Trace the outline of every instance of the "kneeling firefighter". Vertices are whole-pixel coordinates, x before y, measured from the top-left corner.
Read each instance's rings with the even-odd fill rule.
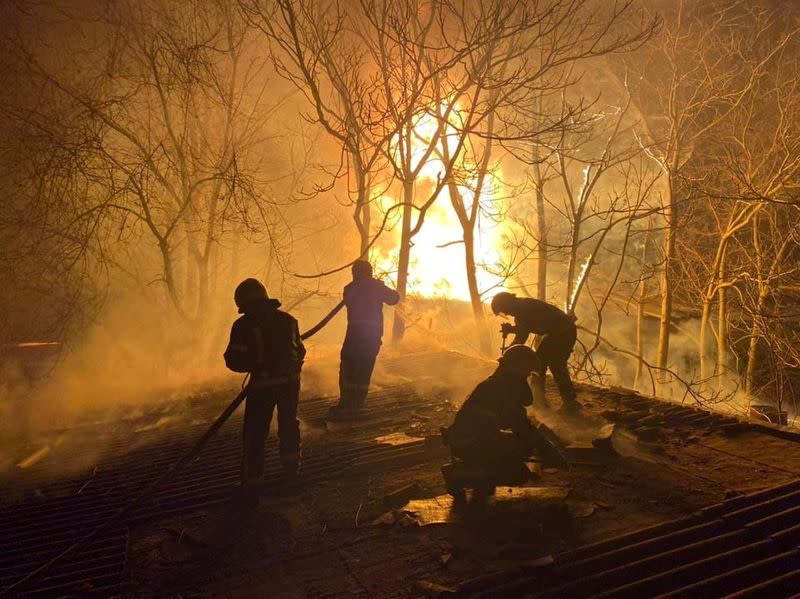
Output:
[[[534,350],[524,345],[513,345],[504,352],[494,373],[477,385],[456,414],[453,425],[445,431],[445,438],[455,457],[462,459],[465,463],[496,472],[515,467],[534,451],[548,452],[548,446],[527,417],[525,407],[532,404],[532,394],[527,378],[540,369],[540,362]]]
[[[230,341],[224,355],[226,366],[235,372],[250,373],[244,419],[241,477],[243,490],[255,490],[263,480],[264,468],[264,446],[275,407],[278,412],[278,430],[280,459],[284,470],[291,474],[297,473],[300,462],[300,435],[297,414],[301,372],[305,351],[299,332],[297,319],[279,309],[280,301],[269,298],[265,288],[258,280],[250,278],[239,283],[234,294],[234,301],[242,316],[235,321],[231,330]]]

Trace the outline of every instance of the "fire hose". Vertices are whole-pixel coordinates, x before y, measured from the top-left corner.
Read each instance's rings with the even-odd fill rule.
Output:
[[[312,336],[320,330],[341,310],[344,305],[344,301],[341,301],[318,323],[313,327],[302,334],[301,335],[301,339],[304,340]]]
[[[246,399],[247,389],[244,379],[242,390],[224,410],[207,430],[181,458],[159,476],[146,485],[127,503],[123,505],[107,519],[92,530],[45,563],[19,580],[4,589],[0,590],[0,597],[6,597],[20,590],[24,585],[38,577],[83,545],[91,541],[108,528],[128,512],[139,505],[144,499],[196,457],[209,440],[213,437],[239,406]],[[341,309],[344,305],[343,301],[336,306],[316,325],[301,335],[301,339],[306,339],[312,336],[324,327]]]

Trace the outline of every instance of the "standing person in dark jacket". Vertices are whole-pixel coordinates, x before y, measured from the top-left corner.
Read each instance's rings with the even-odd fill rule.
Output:
[[[519,298],[510,293],[500,292],[491,301],[493,313],[514,316],[515,324],[503,323],[502,330],[504,334],[515,333],[512,344],[525,344],[530,334],[540,335],[541,339],[537,351],[541,364],[539,372],[540,383],[544,385],[546,369],[549,368],[562,399],[562,409],[574,411],[581,408],[576,399],[576,392],[569,373],[568,361],[577,339],[577,330],[574,318],[553,305],[540,300],[529,298]]]
[[[258,280],[250,278],[241,282],[235,290],[234,299],[241,317],[233,323],[230,340],[224,356],[227,367],[236,372],[248,372],[251,376],[247,389],[243,436],[243,455],[241,473],[242,487],[245,492],[253,494],[263,480],[264,468],[264,446],[275,407],[278,412],[278,428],[280,459],[284,470],[293,475],[298,471],[301,454],[299,424],[297,417],[301,368],[306,351],[300,338],[297,320],[287,313],[279,310],[280,301],[269,298],[265,288]]]
[[[446,440],[454,455],[467,463],[487,469],[494,473],[519,464],[534,449],[546,449],[536,430],[528,419],[525,408],[532,404],[533,398],[527,380],[529,375],[541,367],[535,351],[524,345],[515,345],[508,348],[499,360],[499,366],[491,376],[479,383],[457,412],[453,425],[446,432]]]
[[[349,415],[355,414],[363,407],[367,394],[376,359],[382,343],[383,327],[383,304],[394,305],[399,302],[399,294],[372,276],[372,267],[368,261],[358,260],[352,264],[352,282],[344,287],[343,298],[347,311],[347,329],[342,349],[339,375],[340,397],[339,404],[331,411]]]

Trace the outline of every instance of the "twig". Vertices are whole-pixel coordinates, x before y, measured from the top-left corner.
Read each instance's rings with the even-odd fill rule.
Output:
[[[358,507],[355,517],[355,528],[359,528],[359,518],[360,512],[362,508],[363,502],[361,502]]]

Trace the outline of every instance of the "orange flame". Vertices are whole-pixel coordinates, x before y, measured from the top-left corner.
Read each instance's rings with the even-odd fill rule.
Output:
[[[408,279],[408,294],[413,296],[440,297],[469,301],[470,295],[467,281],[462,228],[451,202],[449,190],[445,187],[426,215],[421,231],[413,238]],[[478,287],[481,292],[502,286],[503,278],[497,273],[503,258],[507,226],[481,213],[476,224],[474,250]],[[501,214],[500,168],[487,176],[481,194],[476,198],[477,179],[456,187],[468,211],[473,201],[478,201],[488,214]],[[438,127],[436,115],[425,113],[414,121],[411,148],[411,168],[419,166]],[[400,241],[400,226],[395,226],[388,234],[380,247],[373,249],[369,257],[378,273],[396,273]],[[418,191],[431,192],[446,168],[441,158],[432,153],[421,167],[416,183]],[[449,124],[443,135],[451,154],[455,152],[457,140],[456,129]],[[384,212],[401,200],[388,193],[377,199],[380,210]],[[475,165],[465,164],[463,157],[458,165],[466,169]]]

